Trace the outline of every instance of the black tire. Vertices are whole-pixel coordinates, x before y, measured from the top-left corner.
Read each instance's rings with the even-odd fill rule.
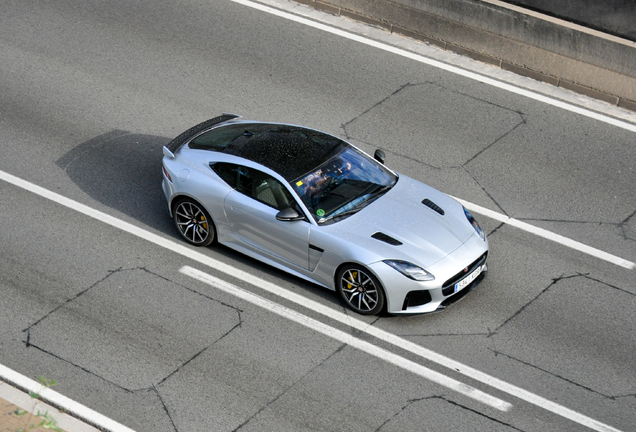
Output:
[[[173,211],[173,219],[176,227],[181,236],[189,243],[196,246],[208,246],[216,240],[216,232],[214,224],[208,212],[200,204],[193,200],[188,198],[183,198],[175,203]]]
[[[369,271],[362,266],[350,264],[342,267],[337,274],[336,285],[337,291],[348,306],[356,312],[365,315],[377,315],[383,310],[385,302],[385,295],[382,287],[378,279]]]

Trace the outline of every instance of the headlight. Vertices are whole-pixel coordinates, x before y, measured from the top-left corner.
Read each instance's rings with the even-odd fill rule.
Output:
[[[469,211],[464,207],[464,212],[469,222],[481,238],[482,240],[486,241],[486,237],[485,233],[478,223]]]
[[[392,267],[407,277],[414,280],[421,281],[431,281],[436,278],[431,274],[425,270],[418,266],[409,262],[400,260],[384,260],[383,262]]]

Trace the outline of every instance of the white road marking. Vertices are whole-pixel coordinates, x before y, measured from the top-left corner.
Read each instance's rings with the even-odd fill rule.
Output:
[[[242,299],[327,336],[422,377],[501,411],[509,411],[512,405],[500,399],[494,397],[463,383],[378,347],[370,343],[288,308],[247,291],[225,281],[185,265],[180,272],[234,296]]]
[[[0,364],[0,378],[5,381],[19,388],[28,392],[33,392],[39,395],[41,399],[60,408],[87,423],[111,432],[133,432],[135,431],[59,393],[49,388],[43,388],[41,384],[5,366]],[[80,430],[75,423],[68,422],[68,425],[73,425],[75,430]],[[96,430],[91,427],[90,430]]]
[[[331,318],[431,361],[504,392],[597,431],[621,432],[619,430],[532,393],[496,378],[392,334],[371,326],[355,318],[284,289],[274,284],[203,254],[181,244],[160,236],[68,198],[7,173],[0,171],[0,179],[45,198],[91,217],[116,228],[129,233],[216,270],[222,272]]]
[[[388,52],[471,79],[517,94],[557,107],[631,131],[636,133],[636,124],[624,121],[562,101],[510,84],[455,66],[381,42],[309,19],[275,8],[248,0],[230,0],[236,3],[305,25]]]
[[[538,236],[552,241],[597,258],[625,268],[630,270],[636,268],[636,264],[632,262],[563,236],[504,215],[483,207],[455,197],[452,197],[463,205],[470,211],[490,218],[515,227]]]

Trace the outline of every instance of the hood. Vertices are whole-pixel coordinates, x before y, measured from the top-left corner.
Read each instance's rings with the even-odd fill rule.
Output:
[[[331,233],[370,252],[369,262],[385,259],[398,259],[405,260],[426,268],[452,253],[470,238],[475,232],[465,215],[461,204],[438,190],[402,175],[396,185],[382,197],[352,216],[330,226]],[[429,200],[424,205],[423,200]]]

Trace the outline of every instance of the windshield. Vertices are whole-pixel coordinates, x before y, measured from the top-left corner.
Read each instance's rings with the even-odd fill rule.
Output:
[[[320,166],[290,183],[304,202],[314,218],[320,224],[334,220],[339,215],[349,215],[360,209],[391,188],[397,182],[397,177],[390,171],[380,164],[352,148],[346,148]]]

